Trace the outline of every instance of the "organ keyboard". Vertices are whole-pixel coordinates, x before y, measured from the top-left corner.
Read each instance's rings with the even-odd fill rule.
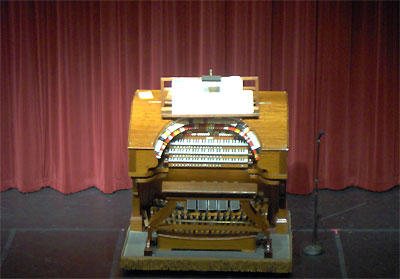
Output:
[[[247,168],[249,164],[253,163],[251,156],[252,154],[248,147],[249,144],[246,139],[250,142],[257,159],[260,147],[260,143],[251,141],[250,137],[255,141],[255,136],[241,120],[233,119],[215,119],[211,120],[207,119],[199,119],[196,124],[190,123],[188,119],[180,119],[172,123],[159,138],[155,146],[156,156],[159,160],[166,147],[165,154],[160,164],[166,164],[171,168],[197,168],[201,167],[208,168]],[[234,130],[243,134],[235,134]],[[175,126],[176,130],[169,128]],[[236,128],[240,126],[242,130]],[[175,135],[172,138],[171,134]]]
[[[129,139],[129,173],[133,180],[133,205],[129,231],[147,234],[142,255],[151,256],[157,251],[192,250],[244,251],[256,253],[261,248],[266,259],[274,256],[271,234],[288,234],[288,212],[286,208],[285,190],[287,177],[286,162],[288,148],[287,97],[285,92],[258,92],[258,79],[253,90],[257,100],[253,115],[216,115],[212,116],[180,115],[174,117],[168,107],[170,98],[162,80],[162,91],[151,91],[152,98],[140,98],[140,90],[136,92],[132,105]]]

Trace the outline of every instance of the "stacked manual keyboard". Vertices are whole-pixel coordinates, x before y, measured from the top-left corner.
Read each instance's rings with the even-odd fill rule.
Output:
[[[187,119],[182,119],[168,126],[160,136],[155,146],[155,151],[158,157],[163,159],[163,163],[170,168],[247,168],[252,164],[254,160],[258,160],[260,148],[260,144],[253,133],[241,120],[235,119],[235,121],[218,119],[211,123],[201,119],[194,123],[189,122]]]

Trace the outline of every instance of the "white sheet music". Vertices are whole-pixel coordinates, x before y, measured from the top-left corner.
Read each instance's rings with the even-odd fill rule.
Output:
[[[180,78],[172,80],[172,88],[171,92],[172,96],[172,114],[179,115],[197,115],[220,114],[250,114],[254,112],[253,101],[253,91],[249,90],[243,90],[243,80],[239,77],[235,76],[233,77],[225,77],[221,78],[221,82],[202,82],[200,78]]]

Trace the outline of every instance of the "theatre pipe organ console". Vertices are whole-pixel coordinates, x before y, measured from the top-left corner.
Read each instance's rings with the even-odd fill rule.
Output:
[[[254,113],[233,115],[173,115],[170,106],[171,101],[165,84],[174,78],[162,78],[161,91],[137,91],[133,100],[129,136],[129,169],[133,182],[133,206],[129,230],[148,233],[143,255],[151,256],[154,250],[227,250],[252,252],[262,247],[266,259],[273,256],[270,233],[287,233],[288,214],[286,209],[285,190],[287,177],[286,162],[288,147],[288,117],[286,92],[258,92],[258,79],[242,77],[244,81],[255,81],[255,86],[248,87],[255,93]]]

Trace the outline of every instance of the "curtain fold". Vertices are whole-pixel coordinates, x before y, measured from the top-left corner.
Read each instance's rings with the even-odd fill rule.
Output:
[[[308,193],[312,191],[314,175],[313,171],[314,149],[315,111],[316,89],[315,85],[316,73],[316,56],[317,4],[313,2],[283,2],[273,2],[272,19],[272,37],[271,90],[284,90],[288,92],[289,112],[289,132],[288,179],[287,191],[294,193]]]
[[[320,184],[321,188],[338,189],[353,186],[376,191],[384,191],[400,183],[399,24],[399,3],[375,1],[333,2],[325,1],[163,1],[11,2],[1,1],[1,147],[1,190],[16,188],[23,192],[30,192],[48,186],[65,193],[72,193],[94,186],[107,193],[131,187],[128,168],[127,142],[131,102],[136,89],[159,89],[161,76],[200,76],[213,69],[214,74],[227,75],[259,76],[261,90],[284,90],[288,92],[290,129],[288,169],[289,173],[288,192],[303,194],[312,192],[315,174],[316,137],[320,128],[326,132],[321,141]]]

